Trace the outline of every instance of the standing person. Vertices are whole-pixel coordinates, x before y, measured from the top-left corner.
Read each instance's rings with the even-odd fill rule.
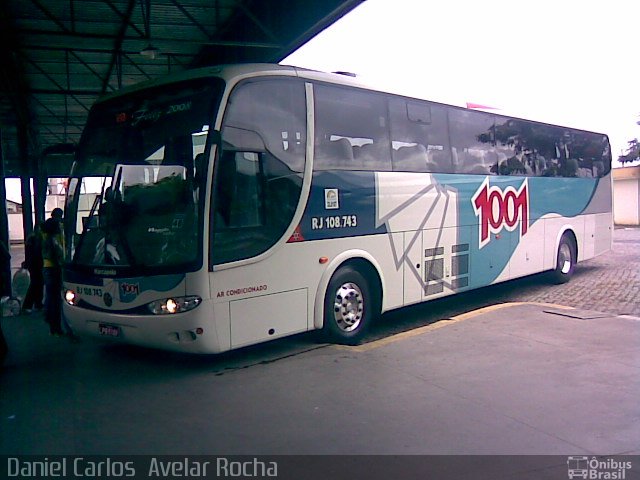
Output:
[[[58,238],[59,242],[64,252],[64,234],[63,236],[64,228],[63,219],[64,211],[60,208],[57,207],[52,210],[50,218],[55,220],[59,223],[60,229],[60,233],[59,231]]]
[[[63,256],[63,249],[60,241],[61,231],[61,223],[53,217],[46,220],[42,228],[43,233],[42,246],[43,268],[43,273],[45,288],[45,318],[50,327],[50,333],[55,336],[63,336],[61,324],[61,307],[62,273],[61,268]]]
[[[53,209],[51,213],[51,218],[55,219],[61,223],[62,223],[63,219],[64,211],[60,208],[57,207]]]
[[[6,356],[8,352],[8,346],[2,330],[1,322],[2,318],[2,310],[0,307],[0,365],[2,365]],[[10,261],[11,256],[7,247],[3,241],[0,241],[0,264],[4,265]],[[7,287],[4,280],[5,275],[0,275],[0,296],[4,294]]]
[[[35,225],[33,232],[28,237],[25,243],[25,263],[30,275],[30,285],[24,300],[23,309],[24,313],[30,313],[33,308],[40,310],[43,306],[43,293],[44,287],[43,268],[42,245],[42,233],[40,223]]]
[[[64,230],[63,217],[64,213],[61,208],[56,207],[52,210],[51,214],[51,218],[55,220],[59,223],[60,229],[58,236],[59,242],[64,252],[64,238],[63,234]]]
[[[58,271],[59,293],[56,299],[59,301],[58,314],[63,334],[65,334],[75,343],[79,341],[79,339],[73,332],[70,326],[62,314],[61,294],[62,288],[62,271],[61,267],[64,254],[64,249],[65,245],[64,240],[64,226],[63,219],[64,211],[60,208],[54,208],[51,213],[51,219],[56,221],[58,223],[59,229],[56,237],[58,245],[60,246],[60,253],[58,265]]]
[[[3,364],[5,359],[8,352],[8,346],[2,330],[1,323],[0,321],[0,366]],[[0,319],[1,321],[2,314],[0,311]]]

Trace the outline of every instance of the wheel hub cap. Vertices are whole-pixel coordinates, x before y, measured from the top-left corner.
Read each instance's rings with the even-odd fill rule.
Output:
[[[566,243],[561,245],[559,255],[559,262],[561,273],[566,274],[570,272],[571,266],[571,254],[570,247]]]
[[[345,331],[352,331],[356,329],[362,320],[364,308],[363,303],[362,293],[360,289],[356,284],[350,282],[342,285],[336,292],[334,303],[334,313],[336,322],[339,328]]]

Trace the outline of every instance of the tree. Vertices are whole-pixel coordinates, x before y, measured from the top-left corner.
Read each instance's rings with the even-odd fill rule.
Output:
[[[619,156],[618,161],[623,164],[628,163],[634,162],[640,160],[640,143],[637,138],[628,142],[628,146],[627,153]]]
[[[629,141],[628,146],[627,153],[619,156],[618,161],[623,164],[628,163],[634,162],[640,160],[640,141],[636,138]],[[637,124],[640,125],[640,121],[637,122]]]

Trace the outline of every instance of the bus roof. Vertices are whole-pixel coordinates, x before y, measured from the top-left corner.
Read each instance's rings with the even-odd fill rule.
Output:
[[[144,89],[191,79],[214,77],[220,78],[230,83],[234,83],[240,79],[258,76],[269,76],[273,75],[284,76],[296,76],[308,79],[348,85],[378,91],[382,91],[370,85],[365,84],[354,77],[343,74],[322,72],[298,67],[275,64],[259,63],[249,63],[245,64],[226,64],[187,70],[139,83],[102,96],[96,103]]]
[[[264,63],[247,63],[243,64],[231,64],[219,65],[187,70],[139,83],[105,95],[98,99],[95,103],[101,103],[110,99],[152,87],[165,85],[186,80],[211,77],[220,78],[228,83],[233,84],[242,79],[263,76],[288,76],[365,89],[371,91],[394,95],[410,99],[421,100],[463,110],[470,110],[460,105],[448,104],[413,95],[409,93],[378,86],[363,81],[357,77],[341,72],[329,73],[293,66]],[[537,120],[524,118],[498,112],[482,112],[488,115],[515,119],[591,133],[605,134],[577,128],[544,122]]]

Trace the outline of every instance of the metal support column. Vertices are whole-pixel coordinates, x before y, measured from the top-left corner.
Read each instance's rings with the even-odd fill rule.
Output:
[[[25,239],[33,230],[31,190],[31,168],[28,150],[28,134],[26,125],[20,125],[18,128],[18,139],[19,157],[21,160],[20,176],[21,184],[23,230]]]
[[[2,207],[2,211],[0,214],[0,243],[1,241],[9,252],[9,229],[6,205],[6,192],[4,168],[4,158],[2,140],[2,131],[0,126],[0,204]],[[10,259],[6,259],[5,261],[0,261],[0,296],[10,295],[11,289],[11,267]]]

